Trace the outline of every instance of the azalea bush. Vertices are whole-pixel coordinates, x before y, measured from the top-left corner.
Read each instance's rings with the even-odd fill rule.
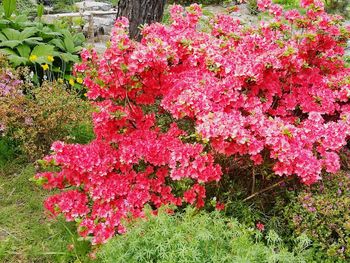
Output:
[[[52,216],[62,215],[69,221],[76,221],[80,235],[91,240],[93,244],[102,243],[117,233],[126,232],[122,221],[135,217],[143,217],[145,203],[154,209],[170,204],[181,206],[192,204],[200,208],[206,204],[206,185],[219,186],[223,175],[229,175],[237,163],[251,172],[240,176],[247,181],[265,171],[265,178],[295,178],[307,185],[317,182],[325,171],[333,173],[340,169],[339,153],[350,133],[350,109],[349,104],[350,88],[349,69],[345,68],[343,59],[344,47],[349,35],[349,28],[341,28],[341,17],[326,14],[321,0],[302,0],[301,5],[307,9],[304,16],[296,10],[283,11],[280,6],[266,0],[258,2],[258,7],[272,16],[269,21],[262,21],[258,26],[248,27],[242,25],[238,19],[219,14],[212,20],[210,32],[203,32],[197,27],[202,8],[194,4],[185,11],[181,6],[171,6],[172,23],[168,26],[156,23],[144,28],[142,42],[135,42],[128,37],[128,21],[123,18],[117,20],[107,49],[100,59],[94,51],[84,50],[81,55],[83,62],[75,67],[76,76],[84,79],[83,84],[88,88],[87,97],[98,110],[93,116],[95,140],[86,145],[55,142],[52,146],[52,153],[41,162],[46,171],[36,175],[36,180],[48,189],[60,189],[59,193],[48,198],[44,204]],[[216,208],[223,209],[222,203],[217,199]]]

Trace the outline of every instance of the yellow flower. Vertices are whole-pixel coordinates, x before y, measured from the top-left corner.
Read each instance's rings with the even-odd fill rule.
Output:
[[[62,80],[64,79],[59,78],[58,81],[61,85],[64,81]]]
[[[54,57],[52,56],[47,56],[47,58],[49,62],[53,62],[54,61]]]
[[[40,66],[43,68],[44,72],[45,71],[49,69],[49,65],[48,64],[44,64]]]
[[[32,62],[34,62],[39,58],[35,55],[31,55],[29,58],[29,60]]]
[[[75,82],[73,78],[72,77],[69,81],[69,83],[72,87],[75,83]]]
[[[83,83],[83,79],[79,77],[76,79],[77,83],[82,84]]]

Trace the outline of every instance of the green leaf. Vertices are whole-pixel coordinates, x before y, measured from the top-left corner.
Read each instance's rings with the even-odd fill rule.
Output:
[[[40,57],[46,57],[51,55],[52,57],[54,50],[54,46],[50,45],[42,44],[43,45],[39,45],[35,46],[31,53],[31,55],[35,55],[39,58]]]
[[[40,37],[33,37],[26,39],[23,41],[29,45],[33,45],[31,46],[38,45],[42,44],[43,39]]]
[[[73,40],[70,38],[66,37],[64,38],[64,42],[66,49],[66,51],[70,53],[74,53],[75,51],[75,46]]]
[[[7,48],[2,48],[1,47],[0,52],[6,55],[17,55],[17,54],[13,49]]]
[[[50,27],[46,26],[44,27],[43,27],[39,33],[39,35],[45,39],[57,39],[57,37],[62,37],[62,34],[58,32],[52,30]]]
[[[20,55],[21,56],[25,58],[28,58],[30,54],[31,50],[31,48],[27,45],[21,44],[23,45],[18,46],[17,49]]]
[[[6,28],[10,23],[10,21],[5,19],[0,19],[0,29]]]
[[[23,40],[24,40],[35,35],[38,31],[38,29],[34,27],[29,27],[27,28],[26,28],[22,31],[20,36],[22,41]]]
[[[25,15],[20,15],[16,16],[16,17],[14,22],[18,24],[19,23],[24,23],[26,22],[33,23],[29,21],[27,16]]]
[[[74,52],[72,53],[77,53],[81,51],[82,50],[82,46],[78,46],[74,48]]]
[[[13,12],[15,11],[16,7],[16,0],[3,0],[3,4],[5,16],[6,18],[10,18]]]
[[[24,65],[28,63],[30,61],[27,58],[16,55],[9,55],[8,58],[11,64],[16,67],[20,65]]]
[[[37,15],[39,19],[41,19],[44,13],[44,6],[45,5],[41,4],[37,6]]]
[[[12,49],[21,44],[22,44],[22,41],[16,40],[8,40],[6,41],[1,41],[0,43],[0,47],[8,47],[12,48]]]
[[[20,31],[10,28],[6,28],[2,30],[2,33],[6,36],[8,40],[21,40],[20,35],[21,34]]]
[[[85,41],[85,37],[83,33],[77,33],[79,34],[75,34],[73,37],[73,40],[75,44],[75,45],[79,45],[79,46],[83,44]]]
[[[65,47],[63,41],[60,39],[56,39],[58,38],[51,40],[49,43],[54,45],[60,49],[60,50],[65,51]]]
[[[6,41],[7,39],[0,31],[0,41]]]
[[[79,57],[76,55],[75,55],[68,53],[61,53],[60,56],[64,62],[65,61],[66,63],[71,62],[79,62]]]

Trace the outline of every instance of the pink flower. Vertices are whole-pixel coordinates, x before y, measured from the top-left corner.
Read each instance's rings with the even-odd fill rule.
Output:
[[[259,221],[260,222],[257,222],[256,227],[260,232],[261,230],[261,232],[265,230],[265,225],[263,224]]]
[[[216,206],[215,207],[216,210],[221,211],[225,209],[225,205],[223,203],[217,202]]]
[[[268,10],[270,7],[272,3],[272,1],[270,0],[258,0],[257,3],[259,10],[264,11]]]

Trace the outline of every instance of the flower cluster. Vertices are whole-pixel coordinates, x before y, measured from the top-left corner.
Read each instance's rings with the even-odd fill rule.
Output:
[[[101,59],[92,51],[84,50],[81,55],[83,62],[75,67],[75,73],[88,89],[87,96],[98,109],[93,116],[96,139],[88,145],[71,145],[58,142],[52,146],[53,154],[45,158],[48,164],[60,167],[59,171],[41,173],[36,176],[48,188],[59,188],[62,192],[46,200],[46,208],[54,215],[61,213],[69,220],[77,220],[79,233],[85,237],[91,237],[94,244],[104,242],[117,232],[123,233],[122,220],[143,215],[143,206],[148,204],[155,209],[164,204],[195,204],[199,207],[204,205],[206,193],[205,184],[221,180],[221,167],[215,161],[216,156],[249,157],[255,165],[271,164],[274,172],[280,176],[297,176],[303,183],[312,184],[320,178],[322,171],[335,172],[339,169],[338,151],[345,145],[350,132],[350,108],[348,104],[350,93],[349,69],[345,68],[342,57],[349,30],[339,27],[339,17],[326,14],[320,1],[316,0],[301,1],[307,9],[305,16],[295,10],[284,13],[280,6],[271,4],[269,0],[259,1],[259,7],[273,15],[269,21],[262,21],[259,26],[248,28],[229,16],[219,15],[212,20],[210,33],[200,31],[198,25],[202,13],[199,5],[192,5],[186,12],[181,6],[172,6],[171,11],[172,25],[153,24],[143,28],[143,40],[139,43],[128,38],[128,21],[122,18],[117,20],[112,35],[110,45]],[[185,128],[180,125],[180,121],[186,121],[191,127]],[[175,189],[174,184],[182,184]]]

